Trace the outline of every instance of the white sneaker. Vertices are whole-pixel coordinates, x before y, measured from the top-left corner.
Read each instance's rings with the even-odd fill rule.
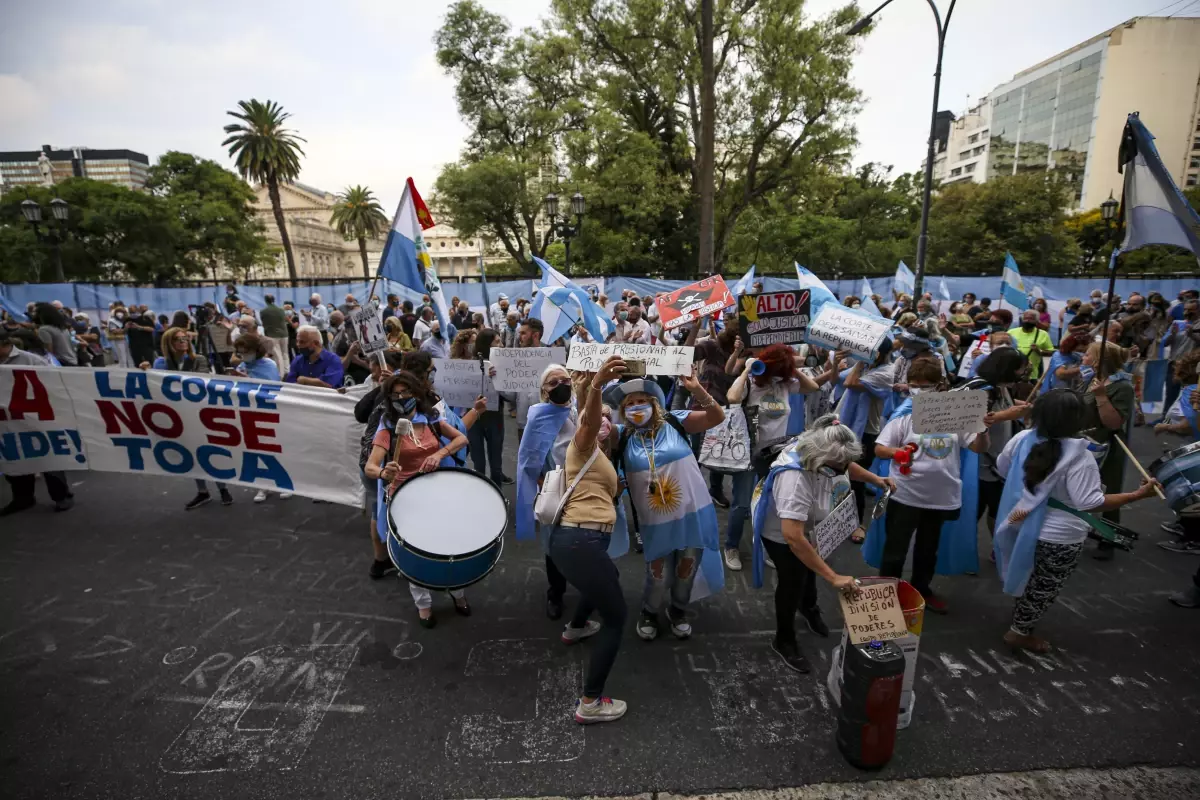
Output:
[[[576,628],[567,623],[561,636],[562,643],[569,645],[577,643],[596,634],[601,629],[601,622],[590,619],[583,628]]]
[[[740,571],[743,569],[739,551],[735,548],[726,548],[724,552],[724,561],[726,566],[732,571]]]
[[[253,502],[258,503],[264,502],[267,499],[268,495],[267,491],[259,489],[256,493],[253,498]]]
[[[574,717],[577,723],[584,724],[611,722],[618,720],[626,713],[627,703],[623,701],[605,697],[601,697],[589,704],[585,704],[581,700],[577,700]]]
[[[636,628],[636,632],[639,637],[646,641],[650,641],[656,638],[658,631],[658,624],[655,617],[643,612],[640,616]]]
[[[764,554],[764,561],[766,566],[776,570],[776,566],[772,560],[769,556]]]
[[[686,639],[690,637],[692,633],[692,627],[684,615],[676,619],[669,613],[667,614],[672,634],[678,639]]]
[[[288,492],[284,492],[279,494],[279,500],[286,500],[292,497],[293,493]]]

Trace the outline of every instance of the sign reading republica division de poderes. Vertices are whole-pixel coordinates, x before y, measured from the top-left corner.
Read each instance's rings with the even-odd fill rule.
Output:
[[[201,374],[114,369],[31,368],[0,366],[0,472],[13,475],[66,469],[137,473],[205,479],[301,495],[349,505],[362,503],[358,463],[360,427],[353,418],[354,399],[326,389]]]

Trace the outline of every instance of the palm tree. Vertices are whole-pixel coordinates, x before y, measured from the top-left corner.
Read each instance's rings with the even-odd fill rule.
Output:
[[[348,187],[337,197],[330,222],[347,241],[357,238],[365,280],[370,280],[366,243],[367,238],[378,238],[389,226],[389,222],[380,205],[369,188],[359,185]]]
[[[283,123],[290,117],[277,102],[252,100],[238,102],[239,110],[226,112],[241,122],[225,125],[224,130],[228,137],[221,146],[228,146],[238,171],[244,179],[266,185],[287,263],[290,278],[294,283],[298,277],[282,210],[279,188],[280,181],[291,182],[297,178],[300,170],[299,157],[304,154],[298,143],[305,141],[293,131],[283,127]]]

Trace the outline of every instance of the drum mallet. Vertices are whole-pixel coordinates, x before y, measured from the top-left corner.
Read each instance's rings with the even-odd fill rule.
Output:
[[[1119,436],[1113,436],[1128,458],[1135,466],[1141,475],[1148,480],[1153,480],[1124,442]],[[1165,501],[1166,497],[1158,486],[1155,486],[1155,492],[1159,498]]]
[[[1048,369],[1043,371],[1043,373],[1033,387],[1030,393],[1027,397],[1026,402],[1032,401],[1049,373]]]

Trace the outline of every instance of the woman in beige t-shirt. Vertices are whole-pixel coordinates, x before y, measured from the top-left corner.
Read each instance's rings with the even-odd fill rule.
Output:
[[[549,556],[564,577],[580,591],[581,598],[573,618],[563,630],[562,640],[569,645],[596,634],[586,675],[583,695],[576,704],[575,719],[581,724],[615,721],[625,714],[627,703],[603,696],[604,685],[617,655],[626,618],[626,606],[619,582],[619,573],[608,554],[609,543],[617,518],[615,502],[621,491],[617,473],[608,455],[614,435],[610,417],[605,415],[600,401],[604,385],[620,376],[627,369],[621,357],[612,356],[597,373],[590,375],[577,430],[567,449],[565,470],[569,487],[594,453],[596,457],[569,497],[549,542]],[[599,611],[603,624],[587,619],[593,610]]]

